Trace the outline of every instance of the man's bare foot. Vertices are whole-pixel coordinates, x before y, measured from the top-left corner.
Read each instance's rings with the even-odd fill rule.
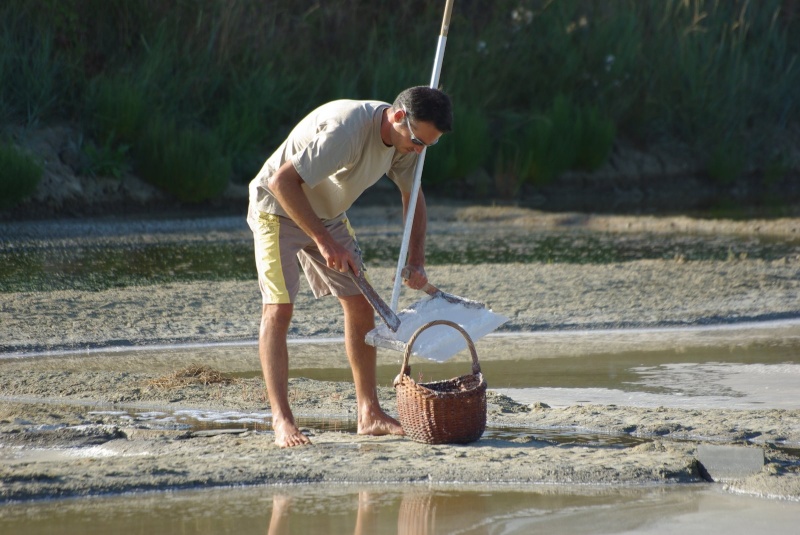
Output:
[[[300,431],[298,427],[292,422],[273,422],[273,428],[275,435],[275,444],[282,448],[298,446],[311,444],[310,439]]]
[[[359,418],[358,429],[358,434],[365,435],[379,436],[388,435],[399,435],[401,436],[405,434],[399,422],[381,411],[373,414],[363,416]]]

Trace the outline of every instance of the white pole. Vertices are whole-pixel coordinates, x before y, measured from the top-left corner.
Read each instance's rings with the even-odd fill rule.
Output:
[[[427,148],[423,148],[418,157],[415,169],[415,175],[405,221],[404,231],[395,278],[390,308],[397,311],[402,280],[402,271],[406,264],[409,244],[420,186],[423,167]],[[440,33],[438,40],[430,86],[432,88],[438,88],[441,70],[454,0],[447,0]]]

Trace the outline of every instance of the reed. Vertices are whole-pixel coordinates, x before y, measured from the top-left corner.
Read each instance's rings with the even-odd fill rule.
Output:
[[[19,201],[34,193],[39,182],[43,175],[43,166],[34,156],[24,152],[12,145],[0,141],[0,208],[12,207]]]
[[[21,121],[29,125],[38,124],[41,120],[51,118],[56,110],[65,79],[67,65],[54,58],[54,37],[51,31],[33,32],[23,30],[24,22],[19,16],[3,20],[0,24],[0,75],[0,111],[7,120]]]
[[[147,125],[142,134],[142,139],[134,148],[134,155],[136,162],[136,170],[143,179],[171,194],[180,201],[191,203],[198,203],[219,197],[227,187],[231,171],[230,160],[226,157],[213,133],[195,128],[181,127],[175,122],[156,118]]]
[[[454,180],[461,180],[477,169],[488,166],[491,147],[491,138],[489,122],[483,110],[460,107],[456,107],[454,111],[454,131],[442,137],[435,147],[426,152],[426,158],[423,173],[423,180],[426,185],[436,186],[446,184]]]
[[[567,168],[592,169],[603,159],[608,137],[619,136],[643,146],[666,141],[684,144],[706,161],[709,175],[726,182],[746,172],[765,172],[777,163],[797,172],[796,147],[786,141],[798,132],[797,89],[800,85],[799,42],[800,20],[777,0],[750,1],[688,0],[498,0],[494,2],[456,2],[441,79],[458,112],[456,131],[428,154],[432,181],[458,180],[478,169],[522,178],[539,150],[537,180],[556,181],[568,159],[542,139],[552,136],[566,141],[572,134],[542,132],[563,127],[551,121],[555,103],[562,95],[588,124],[601,133],[602,142],[575,141],[587,151]],[[25,124],[76,123],[100,147],[112,138],[130,146],[133,160],[143,156],[142,115],[188,132],[208,132],[225,160],[231,162],[229,180],[245,183],[303,113],[334,97],[390,100],[404,87],[427,84],[443,6],[422,0],[391,4],[366,0],[310,1],[140,0],[131,3],[94,0],[4,0],[0,10],[0,121]],[[735,150],[739,161],[724,157]]]

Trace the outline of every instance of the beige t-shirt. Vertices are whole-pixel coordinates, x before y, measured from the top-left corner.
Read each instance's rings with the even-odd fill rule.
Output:
[[[289,159],[305,183],[302,187],[315,213],[322,219],[332,219],[345,212],[366,189],[374,184],[385,174],[404,192],[411,192],[417,153],[400,154],[392,147],[385,146],[380,135],[382,112],[390,105],[384,102],[372,101],[338,100],[320,106],[300,121],[280,147],[271,155],[250,185],[250,200],[260,212],[288,216],[267,186],[267,180]]]

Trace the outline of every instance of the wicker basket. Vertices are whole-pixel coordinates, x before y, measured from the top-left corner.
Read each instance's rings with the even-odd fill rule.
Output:
[[[400,422],[406,435],[414,441],[430,444],[440,444],[449,443],[464,444],[478,440],[485,430],[487,409],[486,400],[487,384],[483,378],[474,345],[467,332],[456,323],[445,320],[434,320],[420,327],[411,337],[406,345],[401,371],[394,381],[397,397],[397,404]],[[447,325],[456,329],[464,336],[472,356],[472,373],[444,381],[425,383],[416,383],[410,376],[409,358],[413,344],[421,332],[435,325]]]

